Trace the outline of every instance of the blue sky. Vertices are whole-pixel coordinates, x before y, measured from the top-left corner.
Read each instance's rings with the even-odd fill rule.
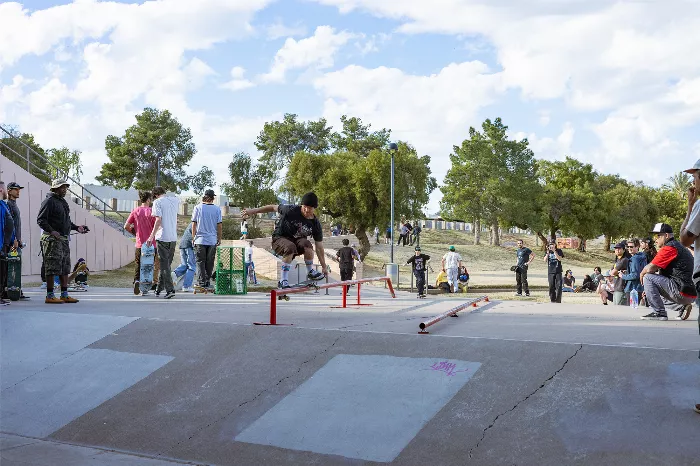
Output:
[[[406,140],[432,159],[432,170],[440,181],[449,167],[450,149],[467,136],[469,126],[479,126],[484,119],[501,117],[515,138],[527,137],[537,157],[555,160],[569,155],[593,164],[597,170],[658,186],[676,172],[693,164],[700,154],[697,137],[700,119],[700,65],[691,59],[700,44],[700,7],[680,1],[635,3],[581,2],[554,5],[544,0],[519,1],[445,0],[440,2],[375,0],[171,0],[120,2],[32,0],[0,3],[0,86],[0,122],[34,133],[44,147],[68,146],[83,151],[86,181],[92,180],[105,160],[104,139],[108,134],[122,134],[145,105],[169,109],[192,130],[199,151],[188,171],[194,172],[201,164],[213,167],[223,183],[231,154],[243,150],[256,156],[253,143],[263,124],[290,112],[311,119],[325,117],[335,126],[343,113],[359,117],[376,128],[391,128],[396,139]],[[427,211],[436,211],[440,196],[439,189],[432,197]]]

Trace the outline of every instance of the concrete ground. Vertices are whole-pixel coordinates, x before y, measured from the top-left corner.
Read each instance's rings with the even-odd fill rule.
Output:
[[[418,335],[418,323],[462,303],[461,298],[434,296],[422,301],[403,291],[393,300],[384,288],[362,287],[362,300],[375,306],[340,309],[340,291],[300,294],[279,302],[277,320],[286,326],[252,326],[252,322],[269,321],[269,295],[226,296],[177,294],[172,300],[132,296],[128,290],[102,288],[79,294],[80,304],[45,306],[38,290],[27,292],[33,299],[0,309],[0,461],[1,465],[132,465],[201,464],[232,465],[340,465],[381,464],[404,465],[700,465],[700,417],[691,407],[700,401],[700,342],[696,310],[689,321],[641,322],[642,311],[624,307],[507,301],[483,303],[429,327],[429,335]]]

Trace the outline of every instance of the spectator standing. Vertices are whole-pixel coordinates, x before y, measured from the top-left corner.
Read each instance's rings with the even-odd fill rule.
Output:
[[[404,247],[406,244],[406,237],[408,234],[408,229],[406,225],[407,224],[401,224],[400,229],[400,233],[399,238],[397,242],[397,246],[399,245],[403,242]]]
[[[14,223],[14,229],[15,239],[12,247],[20,250],[24,247],[23,245],[21,227],[21,213],[16,201],[20,196],[20,190],[25,189],[16,182],[11,182],[7,184],[7,195],[8,197],[7,204]],[[21,291],[20,300],[26,300],[30,299],[29,297],[24,295],[23,291]],[[3,294],[3,298],[5,298],[4,293]]]
[[[15,238],[14,233],[15,228],[13,219],[9,208],[5,201],[7,197],[7,194],[4,182],[0,181],[0,269],[0,287],[3,293],[6,289],[8,268],[6,258],[7,254],[14,243]],[[11,304],[0,296],[0,305],[4,306]]]
[[[413,245],[420,246],[420,235],[422,231],[422,229],[419,225],[415,225],[417,226],[413,227],[411,238],[410,245]]]
[[[181,263],[173,272],[173,280],[175,288],[182,286],[181,290],[184,292],[194,292],[193,283],[196,270],[196,258],[194,250],[192,231],[192,222],[185,229],[180,240],[179,248]]]
[[[389,243],[391,240],[392,231],[391,227],[388,227],[385,232],[385,244],[389,244]]]
[[[644,239],[640,240],[640,250],[645,253],[647,260],[647,264],[653,260],[657,253],[653,240],[649,237]]]
[[[152,191],[154,200],[152,210],[152,215],[155,219],[153,228],[148,238],[147,243],[152,245],[156,241],[156,248],[158,256],[160,260],[160,270],[156,292],[158,297],[164,288],[166,292],[164,299],[171,299],[175,294],[174,285],[172,281],[171,270],[171,265],[173,260],[177,238],[177,217],[179,206],[179,199],[175,196],[166,196],[166,191],[163,187],[157,186]]]
[[[135,234],[135,267],[133,283],[133,290],[135,295],[141,294],[139,285],[140,279],[140,273],[141,251],[142,245],[148,241],[149,236],[153,229],[156,220],[152,215],[152,207],[151,209],[152,195],[150,191],[140,191],[139,196],[140,206],[134,209],[130,214],[123,228]],[[156,289],[157,287],[160,261],[156,253],[154,260],[154,270],[153,274],[154,282],[152,289]]]
[[[564,254],[562,250],[556,247],[556,244],[553,240],[548,245],[548,249],[544,257],[544,260],[548,267],[549,298],[552,303],[561,303],[563,282],[562,273],[562,264],[561,262],[564,257]]]
[[[356,252],[353,247],[350,247],[348,238],[342,240],[343,247],[336,252],[336,258],[339,264],[340,275],[341,281],[345,281],[352,280],[354,264],[354,261],[356,257]]]
[[[216,248],[221,244],[222,230],[222,216],[221,209],[213,203],[216,194],[210,189],[205,191],[202,202],[194,207],[192,218],[192,231],[195,254],[197,259],[198,279],[199,286],[205,288],[211,288],[211,279],[213,274],[216,257]]]
[[[645,320],[668,320],[666,310],[667,306],[674,310],[678,311],[677,319],[684,320],[688,318],[692,308],[692,304],[698,296],[693,281],[693,274],[694,258],[687,248],[674,238],[672,227],[664,223],[657,223],[651,232],[656,234],[656,244],[659,250],[654,260],[643,269],[640,275],[640,280],[644,287],[646,299],[652,309],[651,313],[641,317]]]
[[[640,274],[641,272],[647,264],[647,257],[645,253],[640,251],[640,239],[634,238],[627,241],[627,251],[631,254],[631,258],[629,260],[629,267],[626,274],[622,274],[622,278],[626,284],[624,290],[628,298],[632,290],[636,290],[640,298],[644,290],[644,289],[640,281]]]
[[[70,218],[70,208],[65,198],[69,185],[64,179],[57,179],[52,182],[50,191],[42,203],[37,216],[37,223],[43,231],[41,238],[41,245],[44,261],[47,286],[46,304],[78,303],[78,300],[68,296],[68,277],[71,272],[69,234],[73,229],[84,235],[88,230],[84,225],[78,226],[73,223]],[[56,297],[54,291],[54,276],[59,276],[60,287],[61,291],[60,297]]]
[[[688,192],[688,204],[686,217],[681,227],[680,241],[683,246],[689,247],[693,245],[696,252],[694,256],[693,277],[696,292],[700,298],[700,204],[697,200],[700,193],[700,160],[698,160],[693,167],[684,171],[693,177],[693,183]],[[700,402],[694,406],[694,411],[700,415]],[[698,329],[700,333],[700,313],[698,319]]]
[[[611,272],[614,279],[613,304],[616,305],[628,305],[627,296],[625,290],[625,282],[622,275],[628,270],[629,264],[629,260],[626,256],[626,242],[619,242],[614,247],[616,258],[615,263]]]
[[[530,296],[527,274],[530,263],[531,264],[535,257],[533,253],[529,248],[525,247],[522,240],[518,240],[517,243],[516,255],[517,259],[515,275],[516,275],[516,296],[522,296],[523,291],[525,292],[525,296]]]
[[[451,291],[455,293],[458,292],[458,273],[459,269],[462,265],[462,259],[459,253],[457,253],[454,246],[449,246],[449,252],[444,255],[442,259],[442,270],[446,272]]]
[[[376,240],[376,244],[380,244],[380,240],[379,235],[380,237],[380,231],[378,226],[375,226],[374,233],[374,235]]]
[[[245,219],[241,221],[240,227],[241,235],[239,239],[240,240],[246,240],[248,237],[248,223]]]
[[[427,268],[427,263],[430,259],[430,255],[422,254],[420,246],[415,246],[415,255],[407,260],[406,264],[411,264],[413,273],[416,280],[416,285],[418,292],[418,297],[426,297],[425,288],[425,276]]]
[[[256,275],[255,271],[255,267],[253,259],[254,248],[253,247],[253,242],[251,239],[245,249],[245,263],[246,273],[248,277],[248,283],[256,285],[258,284]]]

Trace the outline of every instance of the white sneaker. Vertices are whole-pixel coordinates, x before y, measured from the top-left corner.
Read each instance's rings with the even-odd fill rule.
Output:
[[[42,282],[41,287],[40,285],[40,289],[46,289],[47,287],[47,286],[46,282]]]
[[[172,271],[171,274],[172,283],[175,284],[177,282],[178,278],[174,271]]]
[[[189,292],[194,292],[194,287],[183,287],[182,290],[182,292],[191,293]]]

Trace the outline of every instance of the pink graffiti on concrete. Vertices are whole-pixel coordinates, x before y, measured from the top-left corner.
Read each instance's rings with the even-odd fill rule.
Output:
[[[465,372],[469,371],[469,369],[456,370],[456,364],[448,361],[440,361],[442,362],[437,362],[432,365],[429,370],[445,372],[446,376],[453,376],[458,373]]]

